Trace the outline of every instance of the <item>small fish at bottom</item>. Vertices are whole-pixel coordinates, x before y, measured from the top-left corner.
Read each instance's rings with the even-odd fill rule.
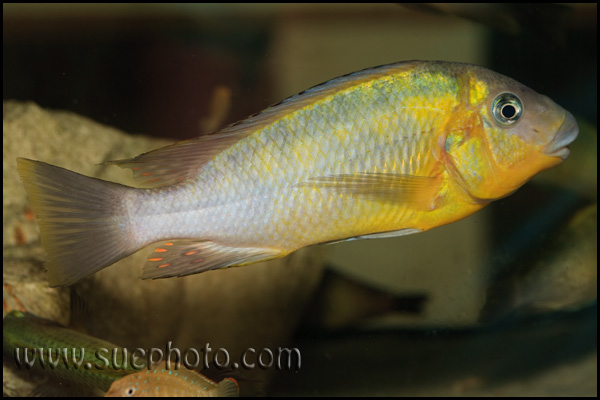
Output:
[[[6,361],[12,360],[5,365],[12,364],[21,369],[43,374],[51,377],[50,384],[59,387],[68,388],[79,395],[86,394],[95,394],[106,391],[114,381],[136,371],[129,364],[123,361],[123,349],[109,342],[63,326],[53,321],[48,320],[29,313],[13,310],[4,317],[3,324],[3,353]],[[110,355],[117,354],[116,361],[120,368],[114,368]],[[37,390],[38,394],[48,393],[52,391],[45,387]]]
[[[167,367],[167,363],[163,361],[152,368],[132,374],[114,382],[104,397],[235,397],[239,396],[239,387],[236,380],[232,378],[226,378],[217,383],[213,381],[196,371],[184,368],[174,367],[175,363]]]

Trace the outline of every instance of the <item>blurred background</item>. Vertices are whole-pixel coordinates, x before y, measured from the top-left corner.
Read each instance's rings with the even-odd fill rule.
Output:
[[[301,371],[275,374],[269,395],[374,395],[452,395],[477,394],[530,395],[567,394],[595,395],[597,391],[596,333],[597,329],[597,172],[597,4],[578,5],[326,4],[122,4],[102,5],[64,4],[3,4],[3,100],[32,101],[45,108],[70,111],[131,133],[180,140],[217,130],[311,86],[359,69],[405,60],[445,60],[482,65],[513,78],[550,98],[574,114],[582,129],[567,163],[541,174],[515,194],[458,223],[408,237],[336,244],[328,247],[327,271],[294,341],[303,354]]]

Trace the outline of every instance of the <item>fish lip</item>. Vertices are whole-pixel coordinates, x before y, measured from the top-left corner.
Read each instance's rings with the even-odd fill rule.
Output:
[[[549,143],[545,145],[542,151],[546,155],[558,157],[564,160],[568,158],[570,152],[567,146],[573,142],[576,138],[578,136],[579,130],[576,120],[569,112],[566,112],[565,118],[554,137]]]

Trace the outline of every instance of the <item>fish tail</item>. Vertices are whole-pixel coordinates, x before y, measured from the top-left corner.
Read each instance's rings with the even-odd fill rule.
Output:
[[[46,267],[50,286],[70,285],[106,267],[138,250],[137,246],[126,228],[126,214],[123,209],[122,201],[133,188],[81,175],[65,169],[33,160],[17,158],[18,170],[37,218],[40,229],[42,243],[47,253]]]

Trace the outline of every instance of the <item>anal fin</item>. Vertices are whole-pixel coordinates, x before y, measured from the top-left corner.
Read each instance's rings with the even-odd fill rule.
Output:
[[[276,249],[247,247],[235,247],[227,246],[211,241],[172,240],[156,244],[155,250],[149,257],[143,269],[142,279],[155,279],[189,275],[215,269],[249,264],[281,257],[287,254]]]

